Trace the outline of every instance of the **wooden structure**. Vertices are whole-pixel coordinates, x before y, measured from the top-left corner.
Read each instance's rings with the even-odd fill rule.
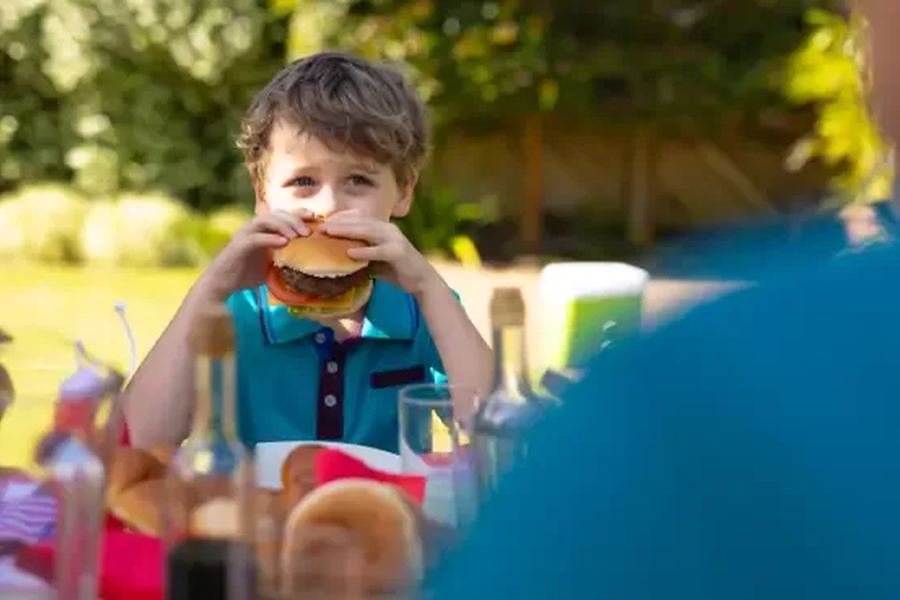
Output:
[[[482,136],[454,135],[442,152],[435,155],[432,167],[435,180],[454,186],[466,198],[498,197],[503,213],[519,218],[522,244],[529,254],[539,254],[544,213],[583,214],[623,225],[628,240],[637,246],[651,245],[658,229],[682,230],[774,214],[782,210],[790,197],[808,196],[827,185],[828,173],[815,167],[793,174],[784,167],[790,144],[788,140],[756,141],[737,131],[723,133],[715,139],[668,138],[646,127],[627,134],[559,126],[541,117],[533,117],[507,132]]]

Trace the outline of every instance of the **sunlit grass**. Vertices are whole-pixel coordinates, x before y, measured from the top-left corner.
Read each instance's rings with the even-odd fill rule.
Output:
[[[17,401],[9,410],[0,426],[0,465],[23,465],[36,438],[50,423],[50,409],[60,382],[75,369],[74,341],[80,338],[94,355],[124,370],[129,366],[129,350],[126,335],[113,307],[119,300],[127,303],[127,317],[134,330],[140,358],[146,354],[166,325],[197,275],[195,270],[118,270],[30,267],[17,267],[0,267],[0,328],[14,337],[13,342],[0,350],[0,360],[10,372],[16,387]]]

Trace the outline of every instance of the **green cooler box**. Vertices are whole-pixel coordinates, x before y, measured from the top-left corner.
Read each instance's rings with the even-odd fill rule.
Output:
[[[560,370],[581,368],[602,348],[640,332],[642,321],[643,297],[650,275],[644,270],[624,263],[598,262],[567,262],[548,265],[541,272],[539,305],[541,357],[544,369]]]

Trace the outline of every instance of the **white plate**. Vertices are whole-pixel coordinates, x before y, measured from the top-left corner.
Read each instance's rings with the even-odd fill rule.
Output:
[[[400,456],[375,448],[358,445],[334,442],[307,441],[303,442],[295,441],[269,442],[258,443],[256,447],[257,473],[258,485],[263,488],[277,490],[281,489],[281,467],[284,461],[292,450],[299,446],[317,445],[339,449],[363,461],[371,468],[394,474],[400,474],[402,470]]]

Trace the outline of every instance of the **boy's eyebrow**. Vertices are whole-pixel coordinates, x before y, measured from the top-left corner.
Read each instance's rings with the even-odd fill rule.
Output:
[[[380,172],[376,163],[372,162],[355,160],[347,162],[347,166],[353,170],[360,170],[372,175],[376,175]],[[289,176],[292,177],[296,176],[301,173],[321,168],[323,164],[315,163],[297,165],[291,169]]]
[[[373,175],[376,175],[380,172],[376,165],[370,162],[355,162],[350,165],[355,169],[359,169]]]

